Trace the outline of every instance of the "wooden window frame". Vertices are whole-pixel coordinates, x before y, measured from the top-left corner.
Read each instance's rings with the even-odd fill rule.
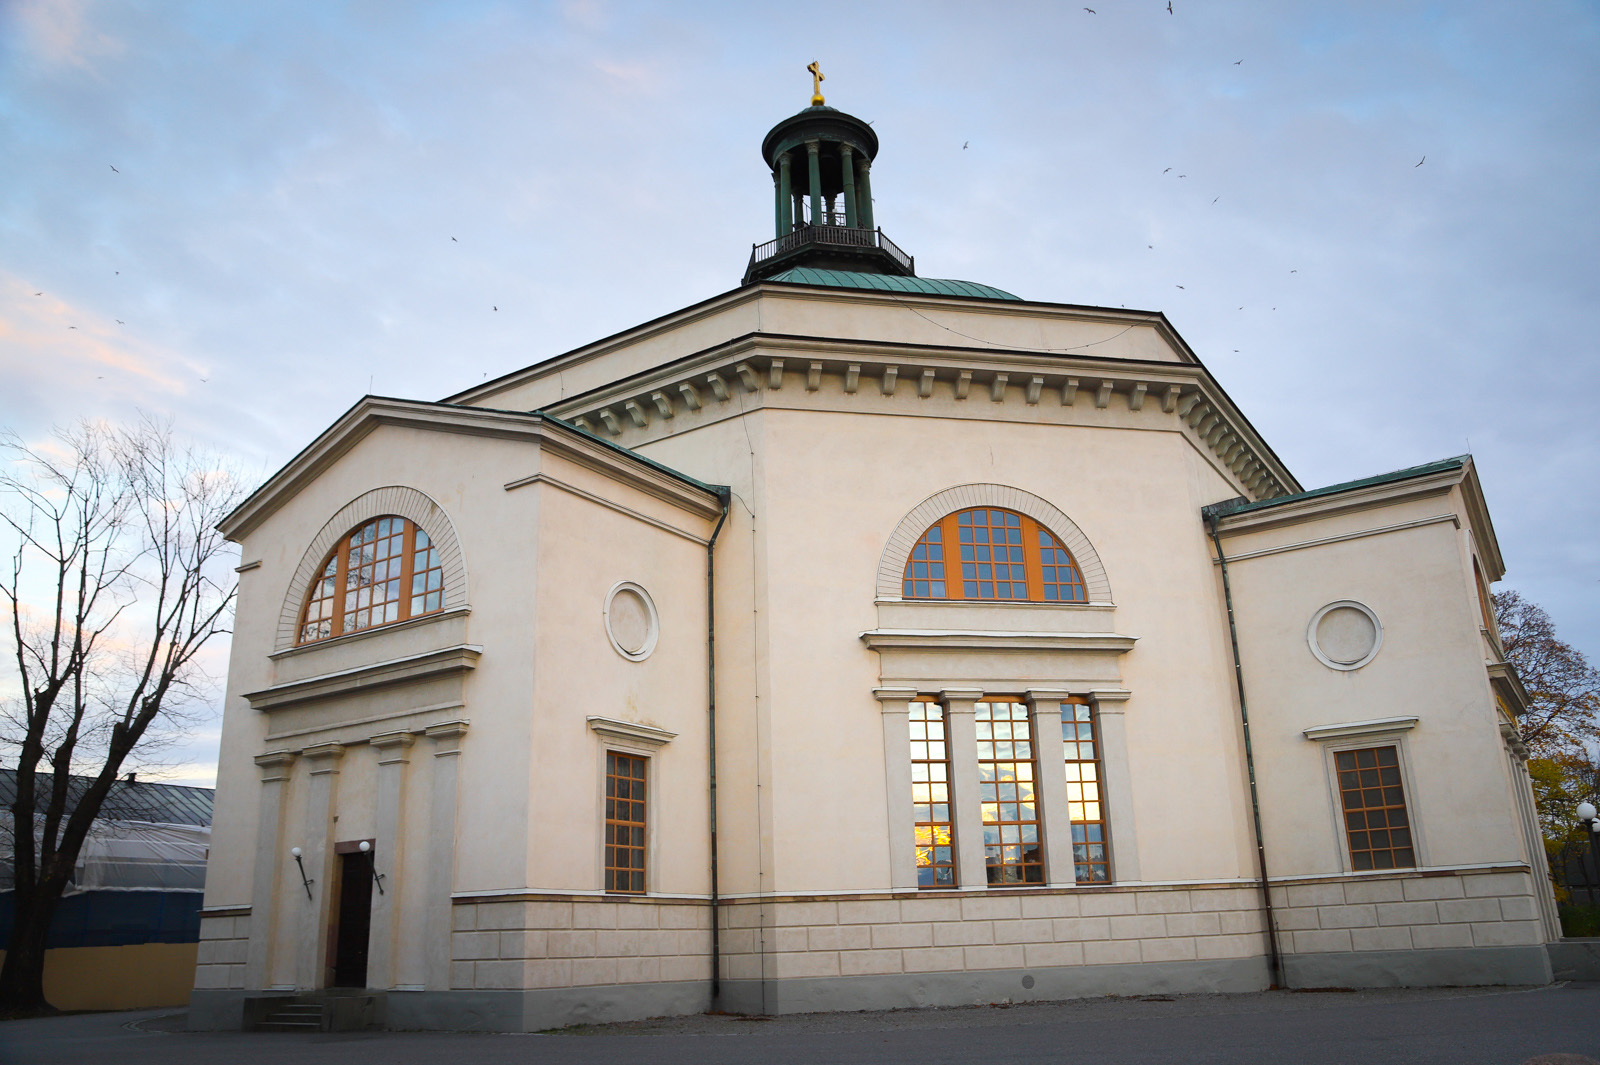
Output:
[[[1352,738],[1343,743],[1326,745],[1325,752],[1335,824],[1341,855],[1347,870],[1358,874],[1375,873],[1380,874],[1424,868],[1422,832],[1418,828],[1418,815],[1415,796],[1408,782],[1413,779],[1403,738],[1390,734]],[[1413,861],[1408,865],[1358,867],[1348,814],[1377,808],[1362,807],[1357,810],[1346,808],[1345,792],[1340,778],[1339,755],[1390,748],[1395,751],[1402,808],[1405,812]],[[1377,853],[1373,848],[1363,848],[1361,853]],[[1391,851],[1397,848],[1392,847],[1380,848]],[[1394,809],[1389,804],[1381,809]]]
[[[908,716],[911,734],[912,795],[908,797],[912,805],[913,842],[919,890],[937,891],[954,889],[960,886],[959,860],[957,848],[955,790],[948,708],[935,696],[920,696],[911,700],[909,705],[924,704],[938,708],[938,723],[943,726],[944,759],[920,758],[916,756],[918,743],[935,742],[915,736],[916,725],[928,723]],[[933,784],[940,782],[916,780],[916,768],[919,764],[932,765],[942,762],[944,771],[946,822],[919,819],[920,807],[939,805],[931,797],[928,803],[917,802],[917,786],[922,783]],[[950,861],[939,863],[935,849],[927,862],[923,861],[924,851],[938,846],[937,830],[940,826],[946,829]],[[923,828],[930,829],[930,843],[925,847],[917,837]],[[933,869],[933,883],[922,884],[923,869]],[[948,870],[948,882],[937,882],[941,870]]]
[[[437,553],[438,541],[410,519],[394,514],[383,514],[364,520],[346,532],[316,569],[303,598],[295,633],[296,647],[323,642],[358,632],[367,632],[444,611],[444,601],[442,572],[438,607],[413,614],[411,608],[412,599],[417,597],[412,591],[417,553],[416,539],[419,532],[428,536],[430,548]],[[348,586],[350,553],[352,549],[352,538],[366,528],[385,519],[402,522],[400,561],[399,594],[396,619],[345,631],[345,615],[353,610],[347,606],[353,589]],[[328,635],[306,637],[309,611],[331,560],[335,564],[333,605]],[[425,588],[421,596],[425,603],[428,592]]]
[[[1071,787],[1084,781],[1067,779],[1069,822],[1072,837],[1074,877],[1075,883],[1100,885],[1114,883],[1114,877],[1105,773],[1105,754],[1098,708],[1087,698],[1073,697],[1062,701],[1060,705],[1064,744],[1080,742],[1078,725],[1087,723],[1094,754],[1092,759],[1070,756],[1064,751],[1063,767],[1093,763],[1099,816],[1097,820],[1072,817],[1072,808],[1090,800],[1071,798]],[[1091,840],[1086,826],[1081,844],[1077,837],[1078,825],[1099,827],[1100,841]],[[1072,707],[1085,706],[1089,712],[1085,723],[1078,721]],[[1098,841],[1104,857],[1097,862],[1087,850]],[[1093,868],[1096,864],[1104,867],[1105,877],[1101,880],[1092,879]],[[1069,742],[1066,733],[1068,724],[1073,725],[1074,737]],[[1085,847],[1083,860],[1079,858],[1079,846]]]
[[[604,751],[602,766],[604,781],[602,792],[602,888],[607,894],[644,895],[648,893],[650,867],[652,758],[641,753],[607,747]],[[638,783],[642,795],[636,798],[629,796],[625,801],[638,804],[643,815],[642,820],[624,820],[614,816],[614,794],[611,781],[624,779]],[[642,842],[620,845],[638,856],[639,865],[618,866],[613,862],[618,844],[613,842],[613,830],[618,827],[641,830]],[[613,760],[637,762],[642,775],[625,777],[613,772]],[[637,886],[618,887],[615,880],[616,874],[637,875]]]
[[[979,803],[979,826],[983,836],[978,842],[984,849],[985,882],[988,888],[1043,886],[1048,883],[1048,863],[1045,851],[1045,815],[1039,784],[1037,717],[1031,705],[1021,696],[986,695],[974,702],[974,722],[978,732],[974,763],[978,777]],[[999,815],[995,821],[984,820],[982,806],[998,805],[1002,816],[1007,803],[999,795],[998,786],[1007,782],[996,777],[996,799],[992,804],[984,798],[985,781],[982,775],[986,764],[1015,764],[1029,764],[1031,777],[1026,783],[1031,785],[1033,814],[1031,820],[1008,820]],[[1025,757],[987,758],[983,757],[983,743],[1007,741],[985,739],[981,733],[985,719],[977,717],[977,706],[1003,704],[1023,707],[1023,719],[1028,725],[1029,755]],[[1004,828],[1015,824],[1021,830],[1024,826],[1033,825],[1036,861],[1008,862],[1004,861],[1004,848],[1011,845],[1023,848],[1023,857],[1029,844],[1023,840],[1008,844],[1004,838]],[[994,879],[994,869],[1020,868],[1024,871],[1022,880]],[[988,843],[988,828],[992,825],[1000,829],[1000,843]],[[1001,848],[1001,862],[992,865],[989,860],[991,847]],[[1037,869],[1036,879],[1026,879],[1028,869]],[[1023,783],[1019,778],[1013,777],[1009,783]],[[1015,805],[1024,805],[1019,797]],[[1008,716],[1007,722],[1019,720]]]
[[[913,601],[940,601],[949,600],[1001,604],[1024,602],[1051,604],[1086,604],[1090,601],[1082,567],[1059,535],[1035,519],[1018,511],[996,506],[973,506],[952,511],[930,525],[914,543],[901,578],[902,599]],[[1027,594],[1026,599],[969,597],[965,593],[960,557],[959,515],[975,511],[995,511],[1013,515],[1020,519],[1024,571]],[[922,546],[930,531],[939,528],[943,558],[945,595],[941,596],[919,596],[906,593],[906,585],[912,581],[926,579],[912,576],[912,566],[920,560],[915,558],[917,547]],[[1075,585],[1070,582],[1053,582],[1059,587],[1077,587],[1080,599],[1046,599],[1044,593],[1043,565],[1039,537],[1040,532],[1048,534],[1068,557],[1079,578]]]

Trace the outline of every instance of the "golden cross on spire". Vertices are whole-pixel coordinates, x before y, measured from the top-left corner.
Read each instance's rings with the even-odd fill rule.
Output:
[[[811,102],[811,106],[822,106],[825,101],[819,85],[825,78],[817,61],[813,61],[805,68],[813,75],[813,96]]]

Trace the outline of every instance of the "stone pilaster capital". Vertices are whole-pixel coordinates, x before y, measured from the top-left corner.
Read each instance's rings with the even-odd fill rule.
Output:
[[[434,753],[436,757],[454,756],[459,754],[461,741],[469,726],[469,722],[463,718],[429,725],[424,729],[424,734],[434,741]]]
[[[296,752],[287,750],[278,750],[255,756],[254,761],[261,771],[261,782],[265,783],[284,780],[288,777],[292,766],[299,756]]]
[[[985,692],[981,689],[962,689],[952,688],[941,690],[940,699],[949,713],[974,713],[974,703],[983,699]]]
[[[379,765],[408,762],[408,750],[415,742],[415,737],[412,733],[404,731],[395,731],[371,737],[367,742],[379,752]]]
[[[331,773],[337,773],[346,749],[343,744],[327,742],[312,745],[303,749],[302,754],[310,763],[310,771],[312,775]]]
[[[1043,688],[1035,688],[1024,691],[1024,698],[1032,707],[1036,715],[1041,712],[1054,713],[1059,713],[1059,704],[1071,698],[1075,693],[1065,689]]]
[[[883,713],[894,713],[905,714],[909,712],[909,702],[915,700],[919,694],[916,689],[906,688],[880,688],[873,691],[874,696],[880,703],[880,708]]]

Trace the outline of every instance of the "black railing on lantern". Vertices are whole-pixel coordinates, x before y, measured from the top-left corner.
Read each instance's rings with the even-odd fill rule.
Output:
[[[801,248],[817,244],[881,248],[909,272],[914,272],[914,259],[892,242],[880,229],[874,230],[853,227],[826,225],[822,226],[802,225],[784,236],[753,246],[749,267],[754,268],[757,264],[795,251]]]

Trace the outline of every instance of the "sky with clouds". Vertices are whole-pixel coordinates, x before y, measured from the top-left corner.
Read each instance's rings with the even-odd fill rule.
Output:
[[[1037,300],[1163,310],[1304,484],[1315,487],[1469,451],[1476,456],[1513,586],[1549,608],[1566,637],[1600,660],[1600,346],[1596,190],[1600,188],[1600,8],[1594,3],[1224,2],[1095,0],[1083,5],[915,3],[303,2],[0,0],[0,422],[31,439],[82,416],[126,419],[149,410],[261,473],[276,468],[365,392],[433,399],[737,286],[752,243],[771,236],[771,185],[758,151],[765,130],[809,101],[808,61],[821,61],[829,103],[872,121],[883,143],[873,174],[877,221],[932,276],[982,281]],[[209,781],[216,725],[199,732],[175,777]]]

